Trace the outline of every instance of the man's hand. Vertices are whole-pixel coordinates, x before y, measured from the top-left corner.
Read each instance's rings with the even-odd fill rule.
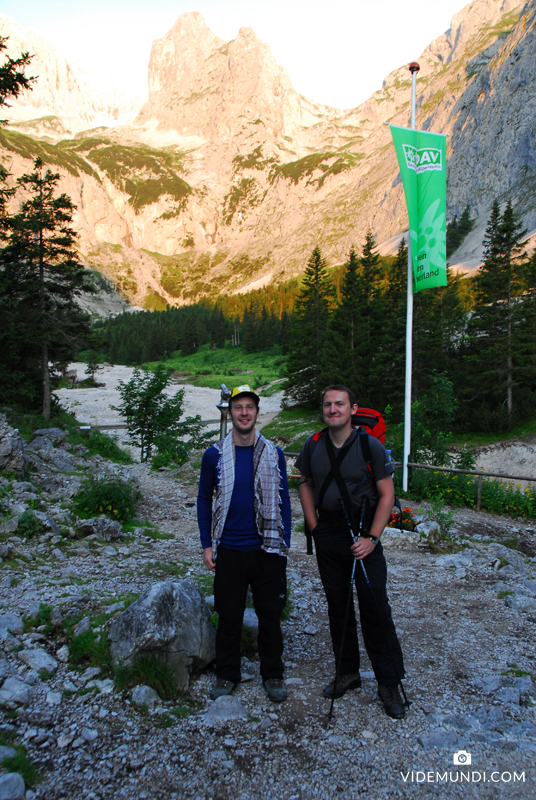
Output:
[[[360,560],[364,558],[370,554],[374,549],[375,545],[368,537],[362,537],[352,545],[351,550],[353,555],[356,559]]]
[[[207,547],[209,548],[204,548],[203,553],[203,557],[205,566],[209,569],[213,571],[215,570],[215,562],[213,558],[213,554],[212,547]]]

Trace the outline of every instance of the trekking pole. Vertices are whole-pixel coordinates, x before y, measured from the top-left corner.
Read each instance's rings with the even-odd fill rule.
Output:
[[[336,664],[335,678],[328,719],[331,721],[333,714],[334,702],[339,676],[347,625],[349,612],[350,603],[353,593],[353,588],[355,576],[356,563],[357,559],[354,555],[353,562],[345,615],[340,648]],[[360,530],[363,523],[365,509],[365,503],[363,503],[362,512],[360,522]]]
[[[384,635],[388,650],[404,699],[405,706],[409,708],[410,702],[407,698],[405,691],[389,640],[383,611],[379,606],[370,583],[366,569],[362,558],[360,562],[365,580],[370,592],[377,612],[382,624]],[[366,506],[367,498],[364,498],[362,512],[357,537],[356,536],[348,516],[346,516],[346,521],[352,535],[355,544],[361,537],[361,533],[364,515],[364,507]],[[354,571],[356,560],[354,556]],[[344,505],[341,499],[341,504],[344,509]]]

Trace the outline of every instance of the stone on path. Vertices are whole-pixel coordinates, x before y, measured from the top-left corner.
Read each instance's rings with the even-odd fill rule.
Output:
[[[24,800],[25,796],[25,786],[24,781],[21,775],[17,773],[9,773],[0,777],[0,800]]]
[[[24,629],[24,623],[22,619],[19,615],[12,612],[6,612],[0,616],[0,632],[6,632],[8,631],[15,635],[23,634]]]
[[[215,659],[215,631],[211,621],[211,616],[202,593],[192,580],[187,579],[178,582],[166,581],[155,584],[133,603],[112,622],[109,632],[110,650],[114,663],[130,666],[140,656],[151,655],[167,664],[173,675],[178,690],[187,690],[189,683],[189,675],[195,670],[208,666]]]
[[[116,520],[112,520],[102,517],[95,517],[80,522],[77,526],[77,531],[84,536],[94,535],[107,542],[118,539],[123,536],[123,530],[121,524]]]
[[[39,648],[34,649],[26,649],[17,653],[18,658],[29,667],[37,672],[42,669],[51,672],[55,672],[58,666],[57,661],[45,651]]]
[[[139,706],[144,705],[148,708],[153,708],[157,705],[161,705],[161,699],[156,691],[148,686],[142,685],[134,688],[132,692],[132,701]]]
[[[226,695],[218,698],[210,707],[204,717],[204,723],[209,726],[216,725],[233,720],[248,720],[248,715],[247,710],[237,697],[230,695]]]
[[[27,705],[31,700],[34,694],[33,689],[29,684],[15,677],[10,677],[5,680],[0,691],[0,706],[6,706],[11,709],[17,705]]]
[[[412,532],[404,530],[401,531],[397,528],[386,527],[381,536],[381,542],[384,547],[399,549],[412,549],[417,547],[422,541],[421,536],[416,532]]]
[[[6,759],[14,757],[16,753],[15,749],[8,746],[0,745],[0,764]]]

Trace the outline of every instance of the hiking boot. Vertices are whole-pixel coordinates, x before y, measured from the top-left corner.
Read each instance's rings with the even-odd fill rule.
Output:
[[[234,689],[237,684],[233,682],[225,679],[218,678],[212,688],[210,693],[210,697],[213,701],[222,696],[230,695]]]
[[[344,695],[348,690],[361,688],[362,684],[359,672],[339,676],[337,680],[337,685],[335,689],[335,678],[323,689],[323,695],[328,698],[338,698]]]
[[[392,718],[397,719],[402,719],[405,715],[405,705],[399,691],[398,686],[384,686],[378,685],[378,697],[384,707],[386,714]]]
[[[269,699],[274,702],[280,702],[287,699],[287,690],[283,679],[277,679],[274,678],[263,681],[263,685]]]

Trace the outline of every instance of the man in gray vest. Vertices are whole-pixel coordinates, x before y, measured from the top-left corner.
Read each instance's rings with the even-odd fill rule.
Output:
[[[360,564],[354,572],[364,643],[378,682],[378,694],[387,714],[396,719],[405,716],[405,708],[398,687],[404,675],[403,659],[392,618],[386,590],[387,569],[380,537],[390,517],[395,497],[392,477],[393,467],[383,443],[366,433],[370,464],[365,456],[359,431],[352,427],[351,415],[357,413],[357,404],[352,391],[343,385],[335,384],[324,389],[322,402],[323,416],[328,430],[308,438],[296,463],[300,473],[300,497],[306,522],[314,538],[318,567],[327,598],[331,637],[339,676],[322,690],[325,697],[341,697],[346,691],[361,687],[359,646],[352,591],[348,616],[346,611],[354,558],[364,563],[366,578]],[[354,531],[357,519],[361,522],[359,538],[354,543],[345,508],[351,502]],[[335,473],[334,459],[337,463],[338,480]]]

